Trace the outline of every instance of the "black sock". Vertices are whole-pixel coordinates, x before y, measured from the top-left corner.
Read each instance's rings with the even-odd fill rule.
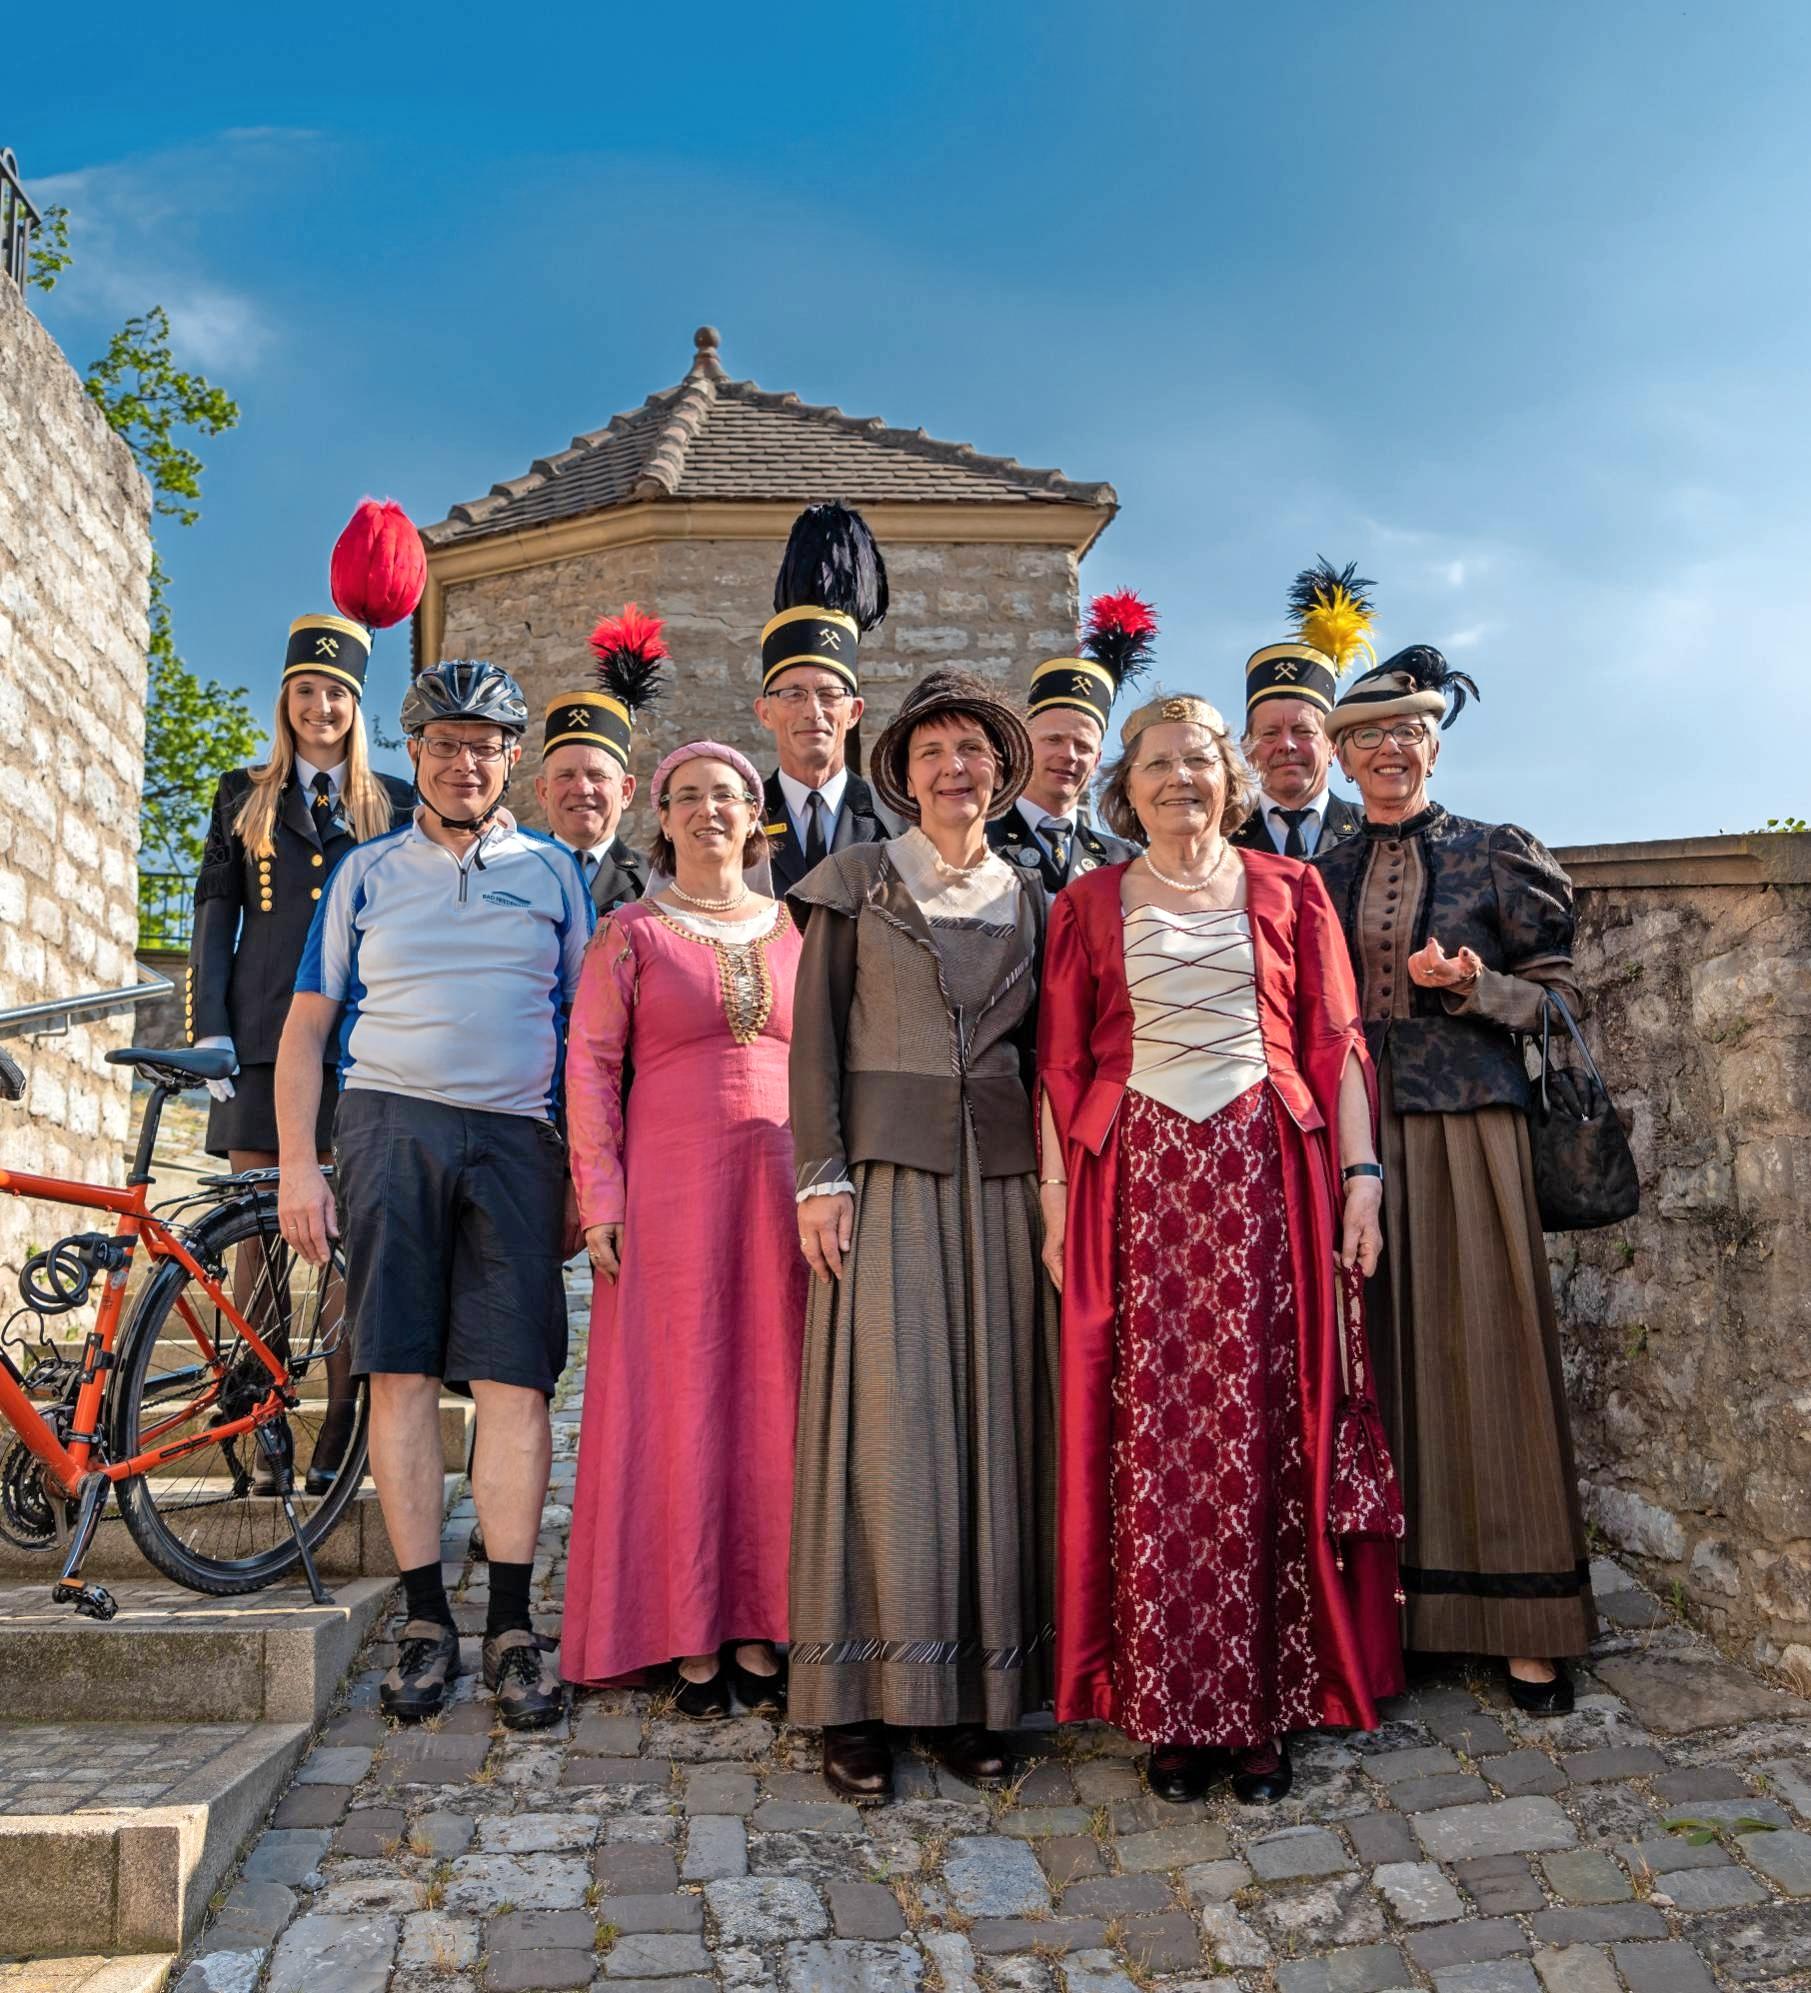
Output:
[[[451,1627],[455,1622],[445,1589],[441,1564],[438,1560],[400,1573],[406,1594],[407,1619],[432,1621]]]
[[[492,1558],[488,1566],[490,1590],[486,1629],[487,1638],[512,1630],[533,1630],[529,1604],[530,1585],[533,1571],[533,1562],[515,1563],[502,1562]]]

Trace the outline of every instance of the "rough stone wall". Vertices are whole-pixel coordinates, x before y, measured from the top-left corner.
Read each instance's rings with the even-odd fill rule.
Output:
[[[136,861],[142,770],[150,526],[149,493],[124,444],[112,433],[63,355],[8,281],[0,277],[0,796],[0,1009],[135,981]],[[65,1036],[5,1041],[30,1078],[23,1106],[0,1106],[0,1157],[8,1167],[121,1181],[130,1121],[129,1075],[102,1064],[104,1052],[129,1042],[130,1017],[74,1025]],[[0,1277],[9,1283],[28,1240],[43,1242],[72,1226],[50,1207],[0,1197]]]
[[[665,751],[687,738],[711,736],[738,747],[764,772],[776,765],[772,739],[754,718],[759,631],[768,614],[782,543],[697,539],[604,551],[502,576],[454,584],[447,592],[442,656],[487,656],[519,676],[535,716],[535,729],[511,798],[527,822],[542,821],[528,784],[538,765],[539,715],[553,695],[590,684],[588,637],[598,617],[629,599],[664,618],[677,666],[667,696],[640,727],[632,766],[644,782]],[[891,589],[890,616],[862,647],[865,735],[872,740],[916,678],[938,664],[959,664],[983,673],[1021,697],[1035,663],[1074,644],[1078,576],[1073,556],[1059,548],[988,545],[892,544],[885,549]],[[632,842],[645,843],[652,821],[645,796],[635,807],[627,829]]]
[[[1700,860],[1648,884],[1591,886],[1592,864],[1578,865],[1581,975],[1593,1007],[1588,1033],[1630,1131],[1644,1189],[1637,1219],[1602,1232],[1552,1236],[1548,1244],[1565,1331],[1588,1517],[1724,1644],[1811,1687],[1811,1023],[1811,883],[1698,884],[1693,879],[1731,866]],[[1811,881],[1811,862],[1772,867]]]

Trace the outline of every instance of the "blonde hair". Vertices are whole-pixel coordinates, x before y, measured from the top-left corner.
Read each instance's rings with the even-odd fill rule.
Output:
[[[1152,724],[1179,723],[1200,725],[1216,743],[1225,770],[1226,790],[1220,825],[1222,836],[1230,836],[1251,816],[1259,793],[1258,783],[1220,712],[1208,702],[1192,697],[1178,698],[1160,693],[1131,716],[1122,730],[1122,751],[1105,773],[1099,809],[1111,832],[1127,841],[1143,844],[1147,835],[1130,801],[1129,778],[1143,732]]]
[[[252,856],[269,857],[274,850],[274,833],[284,789],[293,774],[297,753],[294,731],[287,712],[289,684],[280,684],[272,732],[272,750],[267,762],[252,769],[250,787],[232,827]],[[371,768],[361,703],[355,698],[353,720],[346,737],[346,768],[340,787],[355,838],[362,843],[391,829],[393,817],[389,796]]]

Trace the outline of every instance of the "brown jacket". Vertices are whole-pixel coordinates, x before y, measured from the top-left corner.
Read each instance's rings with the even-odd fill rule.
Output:
[[[884,845],[875,842],[834,852],[792,892],[816,911],[805,931],[794,996],[790,1102],[798,1190],[838,1180],[856,1164],[880,1160],[944,1176],[961,1166],[965,1106],[972,1121],[984,1177],[1034,1172],[1036,1152],[1028,1082],[1035,1043],[1035,969],[1043,938],[1045,902],[1034,875],[1018,875],[1020,948],[1015,967],[978,1012],[964,1013],[949,1002],[929,925],[888,859]]]
[[[1520,826],[1465,820],[1435,805],[1405,824],[1370,829],[1317,853],[1313,861],[1342,920],[1364,997],[1366,950],[1357,926],[1360,895],[1380,838],[1420,839],[1426,884],[1419,904],[1403,913],[1402,955],[1418,950],[1435,934],[1450,956],[1469,946],[1485,964],[1478,987],[1465,997],[1415,985],[1408,1017],[1378,1018],[1364,1005],[1369,1047],[1381,1070],[1387,1056],[1392,1105],[1401,1113],[1465,1112],[1494,1104],[1526,1109],[1531,1094],[1519,1035],[1539,1031],[1543,987],[1553,987],[1578,1016],[1582,1009],[1572,965],[1574,918],[1570,880],[1544,845]]]

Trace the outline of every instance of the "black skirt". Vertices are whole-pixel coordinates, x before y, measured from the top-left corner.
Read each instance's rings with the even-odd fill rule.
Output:
[[[276,1153],[279,1145],[274,1096],[274,1062],[247,1066],[233,1075],[234,1097],[226,1101],[211,1100],[206,1139],[207,1154],[224,1157],[232,1151]],[[338,1099],[337,1069],[324,1065],[320,1105],[316,1125],[316,1152],[324,1155],[331,1150],[333,1122]]]

